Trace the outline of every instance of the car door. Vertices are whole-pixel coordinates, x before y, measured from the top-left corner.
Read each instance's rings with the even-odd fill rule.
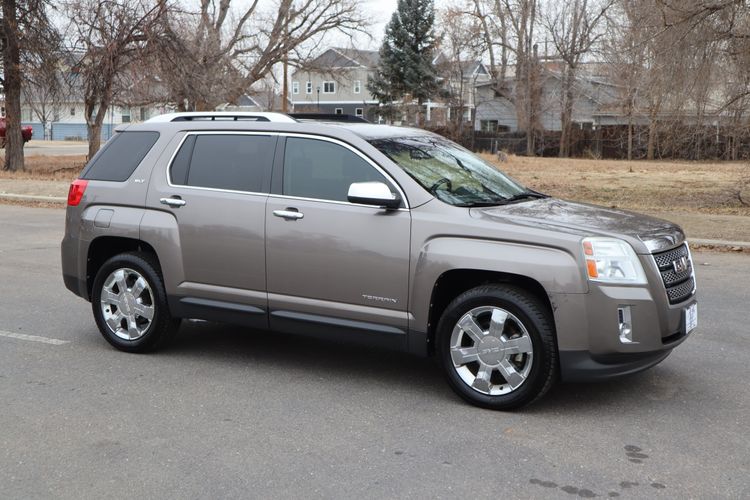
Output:
[[[173,289],[170,305],[178,315],[233,322],[267,328],[267,305],[265,263],[265,208],[277,136],[272,134],[237,132],[191,132],[186,135],[167,169],[166,174],[152,177],[148,205],[169,212],[176,221],[179,241],[173,252],[179,256],[182,273]]]
[[[267,273],[271,329],[327,335],[344,335],[373,334],[387,344],[403,345],[406,341],[409,261],[410,215],[407,202],[399,187],[373,162],[354,148],[342,142],[321,137],[289,135],[280,139],[279,151],[284,156],[275,162],[274,186],[267,202]],[[385,183],[405,201],[400,209],[387,209],[347,202],[347,194],[351,183],[377,181]]]

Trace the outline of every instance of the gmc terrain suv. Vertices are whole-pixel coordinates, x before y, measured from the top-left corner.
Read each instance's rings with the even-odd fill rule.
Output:
[[[596,380],[636,372],[660,363],[698,324],[693,266],[683,230],[671,223],[631,213],[559,200],[525,188],[465,149],[437,135],[421,130],[363,123],[321,123],[278,114],[181,113],[161,116],[120,130],[88,164],[70,189],[62,251],[62,272],[67,288],[92,303],[94,318],[105,339],[119,350],[141,353],[161,346],[175,334],[182,317],[227,322],[254,328],[364,342],[437,358],[451,387],[467,401],[486,408],[511,409],[539,399],[557,380]]]

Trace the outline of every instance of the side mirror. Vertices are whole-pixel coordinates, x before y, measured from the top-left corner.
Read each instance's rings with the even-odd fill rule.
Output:
[[[396,194],[392,193],[390,189],[385,183],[379,182],[362,182],[358,183],[352,183],[348,191],[348,201],[354,203],[377,206],[394,209],[401,206],[401,198]]]

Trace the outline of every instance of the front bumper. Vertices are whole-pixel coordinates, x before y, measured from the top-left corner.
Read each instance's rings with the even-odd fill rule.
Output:
[[[561,351],[559,356],[562,380],[566,382],[583,382],[602,381],[617,377],[636,373],[652,367],[664,360],[671,353],[671,349],[644,353],[626,354],[618,354],[603,356],[597,356],[588,351]]]
[[[557,297],[555,314],[561,377],[562,381],[585,381],[604,380],[645,370],[664,360],[674,348],[686,340],[690,332],[686,331],[686,310],[697,302],[695,294],[683,303],[670,305],[662,288],[653,283],[644,287],[591,285],[589,293]],[[620,336],[618,309],[628,307],[632,316],[632,341],[624,343]]]

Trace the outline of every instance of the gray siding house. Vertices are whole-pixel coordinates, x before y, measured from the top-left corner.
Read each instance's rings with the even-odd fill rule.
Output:
[[[578,77],[575,87],[575,100],[573,106],[573,122],[583,129],[603,125],[618,125],[626,123],[620,113],[613,112],[618,106],[620,89],[605,78],[583,74]],[[494,82],[488,81],[476,84],[476,113],[474,126],[475,130],[485,132],[514,132],[519,130],[519,124],[515,106],[510,96],[515,95],[516,79],[508,79],[503,86],[507,94],[502,95],[496,91]],[[546,68],[542,71],[540,89],[540,106],[537,113],[537,123],[544,131],[561,131],[561,101],[562,89],[559,71]]]
[[[374,99],[367,89],[368,77],[373,74],[379,60],[379,55],[377,51],[338,48],[330,48],[312,61],[308,67],[295,71],[291,76],[290,96],[295,112],[315,112],[335,114],[349,114],[373,119],[374,111],[378,106],[378,101]]]

